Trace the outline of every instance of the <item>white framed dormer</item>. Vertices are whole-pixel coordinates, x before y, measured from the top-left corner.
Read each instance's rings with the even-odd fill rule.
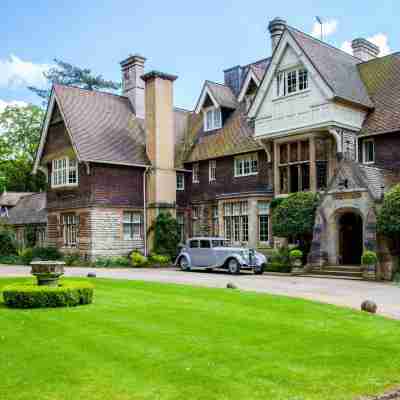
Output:
[[[222,127],[222,116],[220,107],[216,107],[212,106],[208,107],[203,110],[204,125],[204,131],[210,131],[214,130],[219,129]]]
[[[79,182],[78,163],[77,159],[71,159],[67,157],[56,159],[52,160],[51,183],[51,188],[66,187],[72,187],[77,186]]]
[[[374,139],[364,139],[362,143],[362,162],[365,164],[374,164],[375,162],[375,146]]]

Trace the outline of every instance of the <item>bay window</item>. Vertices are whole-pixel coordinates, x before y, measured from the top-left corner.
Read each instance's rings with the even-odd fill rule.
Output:
[[[78,164],[76,159],[63,158],[61,159],[56,159],[52,161],[52,166],[51,183],[52,187],[69,186],[74,186],[78,184]]]
[[[248,242],[248,220],[247,201],[238,201],[236,202],[230,202],[224,204],[224,231],[225,239],[231,242]]]
[[[143,222],[142,213],[140,212],[123,212],[123,232],[124,240],[138,240],[142,239]]]

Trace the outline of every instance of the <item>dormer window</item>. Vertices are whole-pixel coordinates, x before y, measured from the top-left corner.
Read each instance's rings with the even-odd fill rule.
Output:
[[[222,109],[213,107],[205,110],[204,111],[204,129],[205,131],[209,131],[222,128],[222,123],[221,110]]]
[[[293,70],[279,72],[276,78],[277,97],[281,97],[306,90],[309,86],[308,77],[308,71],[302,67],[298,69],[291,69]]]

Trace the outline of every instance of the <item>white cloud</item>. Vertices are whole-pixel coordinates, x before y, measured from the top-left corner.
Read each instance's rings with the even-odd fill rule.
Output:
[[[4,111],[7,106],[15,106],[24,107],[28,105],[29,104],[23,101],[10,101],[8,102],[0,99],[0,113]]]
[[[36,64],[29,61],[25,61],[14,55],[10,55],[10,57],[6,59],[0,59],[0,87],[13,87],[11,88],[30,86],[46,86],[46,80],[43,75],[43,72],[48,70],[51,66],[47,64]]]
[[[323,22],[322,27],[323,37],[324,39],[337,31],[338,21],[334,19],[332,19]],[[311,35],[317,38],[321,38],[321,25],[317,22],[315,22],[312,30]]]
[[[378,33],[366,39],[379,47],[380,51],[379,56],[384,56],[391,53],[391,51],[390,47],[388,43],[388,37],[386,34],[382,33]],[[352,54],[351,41],[346,41],[342,43],[341,49],[346,52]]]

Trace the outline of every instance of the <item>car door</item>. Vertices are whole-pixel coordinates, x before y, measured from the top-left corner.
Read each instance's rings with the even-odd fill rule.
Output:
[[[207,267],[215,265],[215,254],[213,249],[211,245],[211,240],[207,239],[201,239],[200,242],[199,257],[200,261],[200,265],[204,267]]]
[[[189,252],[191,260],[191,264],[193,267],[200,266],[200,255],[199,240],[195,239],[189,241]]]

